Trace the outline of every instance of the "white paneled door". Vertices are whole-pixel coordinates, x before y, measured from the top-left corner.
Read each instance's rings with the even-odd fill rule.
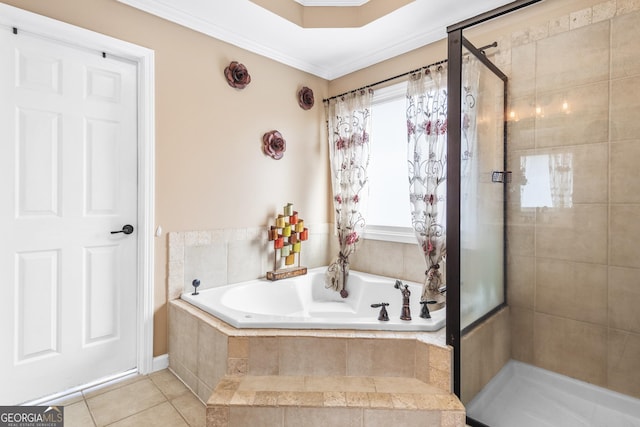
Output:
[[[0,405],[25,402],[136,367],[137,223],[137,69],[135,64],[55,42],[22,32],[0,27],[0,387]],[[124,225],[133,225],[133,233],[110,233],[123,230]]]

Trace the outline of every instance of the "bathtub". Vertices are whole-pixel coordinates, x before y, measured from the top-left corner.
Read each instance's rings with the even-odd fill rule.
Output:
[[[202,290],[196,296],[187,291],[181,295],[182,299],[237,328],[329,329],[347,329],[401,331],[437,331],[445,325],[445,308],[431,312],[431,319],[424,319],[419,316],[421,308],[419,302],[422,285],[418,283],[403,281],[411,292],[410,306],[412,321],[401,320],[402,293],[394,287],[396,279],[354,271],[350,272],[347,284],[349,295],[345,300],[337,293],[324,287],[325,266],[308,270],[306,275],[275,281],[261,279]],[[390,321],[377,320],[381,308],[372,308],[371,304],[383,303],[390,303],[386,306]]]

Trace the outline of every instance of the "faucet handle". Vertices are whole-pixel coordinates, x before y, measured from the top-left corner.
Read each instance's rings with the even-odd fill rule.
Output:
[[[421,312],[420,315],[421,318],[430,319],[431,317],[428,307],[428,304],[434,303],[432,301],[428,301],[422,300],[424,301],[420,301],[420,303],[422,306]]]
[[[383,321],[388,321],[389,319],[388,314],[385,306],[389,306],[389,303],[382,302],[382,303],[371,304],[372,309],[373,308],[381,308],[379,315],[378,320]]]
[[[194,288],[194,293],[193,291],[192,295],[197,295],[199,294],[197,290],[197,289],[200,285],[200,281],[199,279],[195,279],[192,281],[192,285]]]

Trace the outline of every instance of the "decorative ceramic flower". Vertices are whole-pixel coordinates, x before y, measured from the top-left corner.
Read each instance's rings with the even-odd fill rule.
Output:
[[[227,82],[230,86],[239,89],[243,89],[251,82],[251,78],[245,66],[241,64],[236,61],[232,61],[225,69],[224,72]]]
[[[280,132],[276,130],[271,130],[273,131],[268,132],[263,135],[263,150],[265,154],[271,157],[276,160],[278,160],[282,158],[286,149],[286,142]]]
[[[312,89],[305,86],[301,88],[298,92],[298,102],[300,107],[305,110],[308,110],[313,107],[314,103],[314,95]]]

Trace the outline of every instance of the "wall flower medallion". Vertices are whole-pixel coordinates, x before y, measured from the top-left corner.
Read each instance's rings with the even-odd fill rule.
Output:
[[[271,157],[276,160],[278,160],[282,158],[286,149],[286,142],[280,132],[276,130],[271,130],[273,131],[268,132],[263,135],[263,150],[265,154]]]
[[[312,89],[305,86],[298,91],[298,102],[300,107],[305,110],[308,110],[312,108],[314,104],[314,95]]]
[[[228,84],[232,87],[239,89],[244,89],[251,81],[251,77],[248,71],[244,65],[237,62],[237,61],[233,61],[224,69],[224,74]]]

